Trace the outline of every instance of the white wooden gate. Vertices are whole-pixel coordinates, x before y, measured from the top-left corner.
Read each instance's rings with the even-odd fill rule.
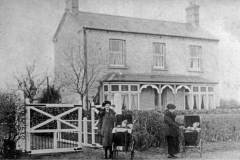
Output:
[[[26,124],[26,150],[32,154],[45,153],[63,152],[76,151],[82,151],[82,106],[78,105],[66,104],[31,104],[26,106],[27,111],[26,116],[27,117]]]
[[[95,119],[95,113],[98,113],[98,110],[96,109],[101,107],[101,105],[92,105],[91,108],[91,119],[87,119],[85,116],[83,119],[83,143],[82,145],[84,146],[96,148],[102,148],[102,146],[98,143],[96,141],[98,126],[97,128],[98,122],[99,121]]]

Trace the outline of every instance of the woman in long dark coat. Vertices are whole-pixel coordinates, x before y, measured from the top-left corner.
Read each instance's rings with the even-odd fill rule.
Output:
[[[98,118],[98,127],[97,125],[98,129],[97,135],[98,139],[98,141],[102,146],[102,137],[101,133],[102,121],[102,117],[104,116],[105,110],[104,105],[105,107],[105,102],[103,102],[101,108],[99,109]]]
[[[115,116],[114,115],[110,110],[111,101],[105,101],[105,112],[103,113],[104,115],[102,117],[102,124],[101,131],[102,139],[102,143],[104,150],[105,154],[104,159],[107,159],[107,150],[111,151],[110,152],[110,154],[109,158],[112,158],[113,154],[112,149],[112,130],[114,127]]]
[[[178,139],[179,133],[179,129],[183,128],[185,127],[181,126],[182,125],[176,122],[175,121],[176,115],[172,112],[175,110],[176,106],[172,104],[168,104],[167,107],[167,109],[164,114],[164,121],[166,128],[166,134],[165,134],[168,146],[168,154],[169,154],[168,158],[176,158],[178,157],[174,154],[178,153],[179,149],[179,143]]]

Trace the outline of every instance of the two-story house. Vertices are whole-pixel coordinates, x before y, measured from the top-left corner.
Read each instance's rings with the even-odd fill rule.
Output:
[[[79,37],[83,47],[84,52],[87,56],[88,63],[92,63],[92,57],[99,55],[99,50],[95,52],[90,50],[96,44],[101,47],[100,54],[107,57],[107,66],[104,73],[100,74],[97,82],[100,86],[100,97],[101,101],[108,100],[114,102],[114,96],[117,94],[121,96],[121,102],[123,107],[127,109],[164,109],[168,103],[175,103],[178,109],[206,109],[215,108],[219,103],[219,92],[218,83],[219,79],[218,58],[218,40],[202,29],[199,25],[199,6],[192,4],[186,8],[186,23],[180,23],[120,16],[81,12],[78,8],[78,0],[66,0],[66,11],[64,14],[53,39],[55,50],[55,70],[58,70],[58,64],[64,61],[62,54],[66,44],[75,37]]]

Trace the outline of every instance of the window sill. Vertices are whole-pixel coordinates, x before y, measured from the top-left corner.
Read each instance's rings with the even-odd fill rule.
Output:
[[[165,68],[157,67],[152,67],[153,70],[163,71],[167,71],[169,69]]]
[[[128,69],[128,67],[126,66],[117,66],[109,65],[108,68],[111,69]]]
[[[188,72],[199,72],[203,73],[203,70],[201,69],[189,69]]]

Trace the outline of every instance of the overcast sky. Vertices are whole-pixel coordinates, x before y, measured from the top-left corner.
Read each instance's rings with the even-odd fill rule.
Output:
[[[65,9],[65,0],[0,0],[0,86],[4,87],[6,83],[13,83],[12,77],[15,74],[21,73],[26,64],[30,64],[37,60],[38,69],[42,72],[48,69],[50,74],[53,69],[53,56],[54,52],[52,38],[56,30]],[[200,7],[200,26],[205,29],[220,40],[218,45],[219,50],[221,79],[220,77],[221,96],[227,98],[234,98],[240,100],[240,41],[240,1],[236,0],[194,0]],[[118,15],[178,22],[186,22],[186,13],[185,9],[189,4],[190,0],[80,0],[80,11]]]

